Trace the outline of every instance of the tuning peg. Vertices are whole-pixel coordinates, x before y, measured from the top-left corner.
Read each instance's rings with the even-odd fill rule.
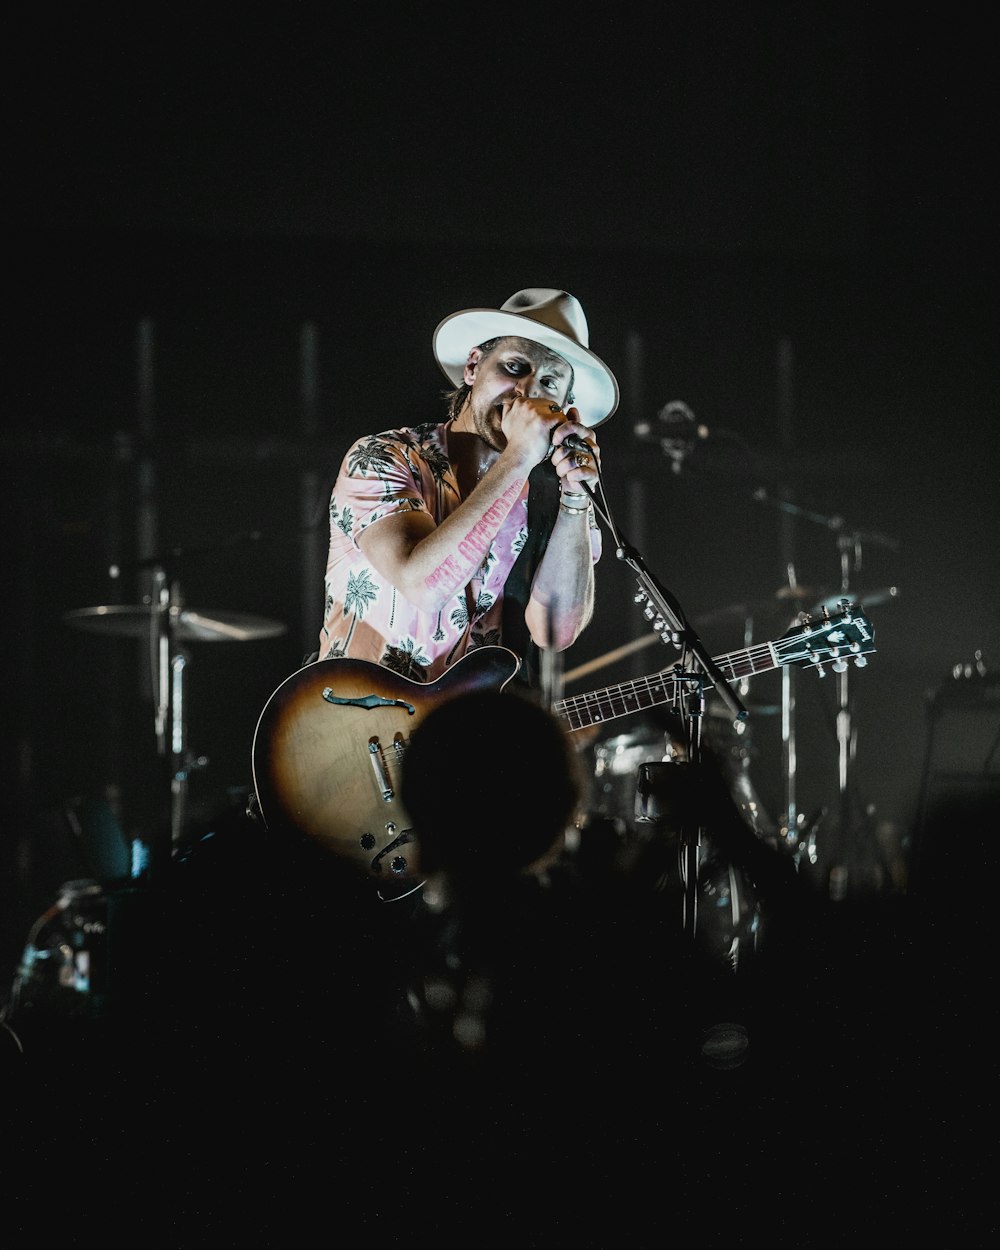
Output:
[[[854,663],[855,667],[860,668],[867,666],[868,662],[867,657],[863,655],[859,655],[854,658]]]
[[[831,666],[833,670],[838,673],[845,672],[848,666],[846,660],[842,658],[838,658],[833,661]]]

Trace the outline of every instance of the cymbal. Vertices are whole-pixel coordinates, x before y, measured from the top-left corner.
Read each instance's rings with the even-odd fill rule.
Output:
[[[729,722],[736,720],[732,712],[718,695],[710,691],[706,700],[705,712],[708,717]],[[746,703],[745,705],[750,719],[766,716],[776,716],[780,714],[782,709],[780,704],[756,704]]]
[[[277,636],[286,632],[286,626],[279,622],[250,614],[220,611],[205,612],[183,609],[174,613],[174,636],[181,641],[246,641]],[[103,605],[66,612],[62,618],[73,627],[92,632],[122,637],[147,637],[156,627],[154,610],[149,605]]]
[[[732,603],[698,616],[696,620],[698,624],[707,624],[727,618],[745,619],[780,611],[785,612],[789,605],[795,605],[797,611],[805,605],[814,603],[826,594],[826,590],[800,586],[790,587],[781,587],[771,596],[748,601]]]
[[[887,586],[866,591],[855,588],[844,590],[820,599],[811,610],[814,614],[825,609],[834,610],[839,607],[841,600],[846,599],[853,603],[860,604],[867,608],[877,606],[895,601],[899,596],[899,588],[895,586]]]
[[[812,600],[818,595],[822,595],[824,591],[796,585],[780,587],[774,594],[774,599],[780,602],[806,602]]]

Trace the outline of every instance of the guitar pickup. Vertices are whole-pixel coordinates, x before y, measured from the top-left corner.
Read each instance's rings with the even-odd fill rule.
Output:
[[[368,740],[369,756],[382,799],[386,802],[390,802],[395,796],[395,792],[389,777],[384,758],[381,745],[377,737],[373,737]]]

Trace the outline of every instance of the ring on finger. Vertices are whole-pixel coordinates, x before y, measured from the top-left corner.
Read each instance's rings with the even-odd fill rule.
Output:
[[[574,456],[576,467],[585,467],[589,462],[590,458],[588,454],[583,452],[577,451]]]

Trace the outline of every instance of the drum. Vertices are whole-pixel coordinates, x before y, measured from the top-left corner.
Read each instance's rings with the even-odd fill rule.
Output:
[[[719,760],[729,784],[730,791],[746,822],[758,836],[772,845],[778,845],[778,826],[766,809],[753,781],[752,772],[759,752],[753,741],[753,721],[756,716],[770,716],[781,710],[770,706],[762,706],[752,709],[750,720],[746,722],[736,721],[721,701],[710,699],[707,705],[704,727],[704,741],[706,748],[714,753]]]
[[[635,820],[636,782],[640,765],[649,762],[670,762],[677,756],[677,746],[670,733],[650,727],[645,727],[632,732],[620,734],[598,743],[593,750],[594,757],[592,806],[595,814],[607,818],[626,830],[631,830]]]
[[[724,962],[735,972],[743,970],[758,950],[762,919],[759,899],[749,879],[741,867],[729,861],[708,836],[699,850],[697,904],[697,933],[704,948]],[[683,869],[679,877],[683,885]]]
[[[724,853],[711,828],[700,829],[697,850],[697,907],[696,928],[701,948],[737,971],[757,949],[762,918],[758,896],[743,868]],[[640,765],[636,779],[635,812],[637,828],[643,829],[649,846],[659,845],[659,855],[647,855],[647,863],[659,869],[654,888],[676,904],[679,914],[683,917],[689,854],[682,841],[682,823],[689,804],[685,792],[687,763],[681,760],[669,763],[648,761]],[[752,840],[755,834],[748,832],[746,836]]]

